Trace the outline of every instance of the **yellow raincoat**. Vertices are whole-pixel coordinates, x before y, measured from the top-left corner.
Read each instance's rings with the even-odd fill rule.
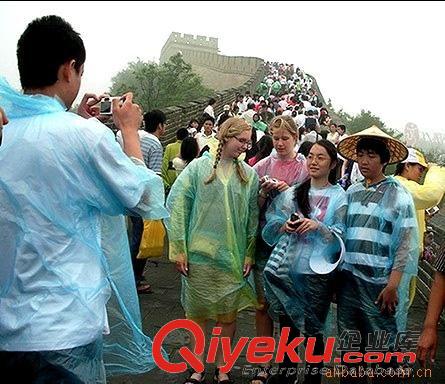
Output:
[[[243,266],[246,261],[253,263],[254,249],[257,232],[259,211],[257,202],[258,192],[258,177],[255,171],[243,162],[239,163],[245,170],[248,177],[247,185],[241,182],[235,170],[236,160],[227,164],[226,172],[222,172],[218,166],[216,179],[208,185],[203,184],[212,172],[215,157],[207,152],[202,157],[192,161],[178,177],[173,185],[167,201],[167,207],[171,214],[170,218],[165,221],[169,237],[169,257],[171,261],[180,261],[185,259],[188,263],[188,277],[182,277],[182,286],[181,301],[188,318],[198,321],[202,321],[211,319],[223,322],[230,322],[235,320],[237,312],[243,308],[258,306],[253,288],[243,274]]]
[[[419,256],[423,253],[423,246],[424,234],[426,230],[425,214],[425,210],[439,204],[442,199],[445,192],[445,168],[435,165],[431,165],[429,168],[422,185],[412,180],[409,180],[399,175],[394,177],[411,193],[414,201],[419,231]],[[414,299],[416,287],[416,280],[414,277],[410,285],[410,306]]]

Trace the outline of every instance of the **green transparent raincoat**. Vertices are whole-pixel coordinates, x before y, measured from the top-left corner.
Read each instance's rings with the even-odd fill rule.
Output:
[[[188,318],[196,320],[214,320],[228,322],[235,320],[237,312],[245,308],[257,305],[254,291],[247,279],[243,277],[243,267],[245,262],[253,263],[254,249],[258,224],[258,177],[255,171],[243,162],[239,163],[245,170],[248,177],[247,184],[242,183],[236,172],[236,160],[223,166],[220,162],[215,180],[209,184],[204,184],[213,170],[214,158],[207,152],[202,157],[191,162],[180,175],[173,185],[167,201],[167,207],[171,214],[170,218],[165,220],[169,238],[169,257],[171,261],[188,261],[188,277],[182,277],[182,286],[181,301]]]

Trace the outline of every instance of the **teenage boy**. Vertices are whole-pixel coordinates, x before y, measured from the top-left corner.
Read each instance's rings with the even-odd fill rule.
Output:
[[[0,253],[2,261],[0,272],[0,371],[18,382],[35,383],[102,383],[106,381],[106,373],[142,372],[152,368],[150,341],[141,331],[141,320],[130,260],[123,214],[136,213],[146,218],[159,219],[166,217],[162,179],[144,165],[137,131],[142,121],[141,107],[132,103],[132,93],[127,93],[121,101],[113,100],[113,118],[123,137],[124,151],[119,147],[111,130],[92,116],[92,105],[99,101],[96,96],[86,95],[79,106],[82,116],[69,112],[80,88],[86,54],[82,39],[69,23],[57,16],[45,16],[31,22],[19,39],[17,53],[22,93],[11,88],[6,81],[0,78],[0,105],[4,108],[9,121],[3,128],[3,141],[0,147]],[[103,356],[108,356],[106,367]]]
[[[396,348],[395,341],[398,332],[405,331],[408,307],[408,291],[410,278],[417,273],[418,232],[413,201],[408,191],[392,177],[385,176],[384,172],[386,165],[403,161],[407,156],[408,152],[405,146],[376,127],[372,127],[340,141],[338,151],[344,158],[356,161],[365,180],[353,185],[347,190],[348,206],[346,221],[346,250],[345,257],[338,280],[338,322],[340,336],[345,331],[352,331],[361,337],[359,345],[361,352],[365,353],[365,348],[374,347],[381,351],[375,336],[384,332],[387,350]],[[341,382],[348,383],[351,377]],[[357,378],[351,382],[359,382]]]

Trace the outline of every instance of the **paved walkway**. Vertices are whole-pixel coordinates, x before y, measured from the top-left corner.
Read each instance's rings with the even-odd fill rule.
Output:
[[[180,277],[172,264],[165,260],[160,260],[157,266],[151,263],[147,263],[146,277],[153,287],[153,294],[139,295],[143,321],[143,330],[152,338],[161,327],[171,320],[183,318],[184,314],[179,300],[180,286]],[[168,374],[156,368],[148,373],[139,375],[118,377],[108,380],[112,384],[180,384],[186,379],[186,374]],[[439,352],[430,379],[417,378],[413,380],[408,380],[409,383],[445,383],[445,328],[443,324],[440,331]],[[168,353],[171,361],[181,361],[177,351],[180,347],[189,342],[188,334],[184,331],[176,331],[164,342],[164,347]],[[427,305],[417,297],[411,309],[409,319],[409,329],[420,331]],[[254,337],[254,312],[247,310],[240,313],[238,319],[238,335]],[[233,370],[234,377],[236,384],[249,384],[248,373],[251,366],[246,361],[244,353],[237,362]],[[338,379],[324,377],[323,383],[338,384]],[[205,383],[212,383],[212,378],[209,374]],[[416,364],[415,371],[418,368]]]

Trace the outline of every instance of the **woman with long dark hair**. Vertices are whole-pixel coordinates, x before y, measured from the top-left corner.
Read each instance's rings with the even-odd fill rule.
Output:
[[[324,351],[323,333],[333,293],[336,261],[341,250],[342,238],[345,228],[345,219],[347,207],[346,195],[343,189],[335,183],[335,170],[337,163],[337,152],[335,146],[327,140],[320,140],[312,146],[307,157],[307,167],[310,178],[302,183],[291,187],[274,200],[266,214],[266,224],[262,232],[263,238],[269,245],[276,245],[266,265],[264,272],[266,298],[269,305],[269,313],[280,322],[280,327],[290,327],[289,341],[302,333],[307,337],[315,337],[314,354],[320,354]],[[321,374],[310,374],[313,367],[317,367],[319,372],[323,363],[310,366],[304,383],[321,383]],[[295,365],[286,357],[282,366],[289,369]],[[287,383],[290,377],[283,377],[280,383]]]
[[[198,157],[199,153],[199,147],[196,139],[192,137],[187,137],[182,141],[180,149],[180,156],[174,158],[172,162],[173,166],[176,172],[178,176],[186,166],[193,160]]]
[[[248,164],[253,167],[256,163],[270,155],[274,147],[273,144],[273,140],[271,136],[269,135],[265,135],[257,142],[256,147],[257,145],[257,151],[253,157],[252,157],[248,160]]]

